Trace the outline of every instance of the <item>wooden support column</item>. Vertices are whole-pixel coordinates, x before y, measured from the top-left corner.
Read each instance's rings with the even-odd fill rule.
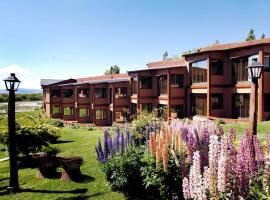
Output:
[[[171,74],[170,70],[168,70],[167,77],[167,100],[168,104],[167,113],[167,120],[169,120],[171,112],[171,103],[170,99],[171,95],[171,91],[170,87],[171,89],[170,85],[171,81],[171,77],[170,72]]]
[[[139,74],[137,74],[137,84],[136,82],[137,86],[137,114],[140,114],[141,112],[140,99],[139,101],[140,97],[140,92],[139,85],[140,87],[139,80],[140,82],[139,78]]]
[[[258,121],[260,121],[264,120],[264,71],[262,71],[262,73],[261,78],[257,81],[259,81],[258,96]],[[259,51],[258,60],[261,64],[264,64],[264,55],[263,51]]]
[[[210,74],[211,68],[211,60],[210,55],[207,60],[208,65],[207,74],[207,117],[211,116],[211,72]]]

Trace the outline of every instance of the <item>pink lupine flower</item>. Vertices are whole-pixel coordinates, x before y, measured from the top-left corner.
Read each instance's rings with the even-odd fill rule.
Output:
[[[212,135],[210,136],[209,153],[209,175],[210,181],[209,179],[210,188],[209,186],[211,196],[215,199],[218,199],[218,190],[217,185],[218,181],[217,174],[218,162],[219,150],[220,146],[219,145],[218,136],[216,135]]]
[[[189,183],[188,178],[185,177],[183,180],[182,186],[183,190],[183,195],[185,199],[190,199],[190,198]]]
[[[151,132],[149,136],[149,141],[150,155],[153,156],[156,152],[156,140],[155,133],[153,132]]]
[[[261,168],[263,166],[264,160],[264,153],[261,145],[258,140],[257,136],[254,135],[253,138],[253,143],[255,150],[255,159],[258,166],[256,167]]]
[[[270,134],[268,134],[266,138],[267,144],[267,153],[270,154]]]
[[[226,184],[227,179],[226,175],[227,173],[227,169],[228,149],[228,141],[227,136],[223,135],[221,139],[220,146],[220,153],[218,161],[218,185],[217,185],[219,193],[220,192],[226,192]]]
[[[203,183],[203,179],[201,173],[200,156],[199,151],[196,151],[194,154],[193,159],[193,163],[190,169],[189,180],[190,197],[193,199],[196,199],[201,200],[206,199],[205,191]]]
[[[168,163],[169,159],[168,150],[168,146],[169,145],[165,144],[164,143],[162,152],[163,154],[163,164],[164,172],[166,172],[167,174],[168,170]]]

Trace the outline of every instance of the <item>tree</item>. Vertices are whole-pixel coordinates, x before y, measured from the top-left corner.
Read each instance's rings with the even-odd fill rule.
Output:
[[[263,33],[262,32],[261,39],[264,39],[265,38],[265,34]]]
[[[168,51],[165,51],[163,55],[163,60],[167,60],[168,56]]]
[[[257,39],[256,38],[255,33],[254,35],[254,30],[252,29],[251,28],[247,36],[246,41],[249,41]]]
[[[116,65],[114,65],[110,67],[111,68],[105,71],[105,75],[115,74],[119,74],[120,72],[120,68]]]

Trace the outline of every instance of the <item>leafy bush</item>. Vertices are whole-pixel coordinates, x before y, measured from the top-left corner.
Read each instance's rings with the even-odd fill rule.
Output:
[[[18,124],[16,124],[17,144],[18,152],[28,156],[30,152],[35,152],[40,151],[43,146],[47,146],[48,147],[50,143],[55,143],[59,137],[60,135],[60,130],[47,124],[43,124],[31,126],[26,126]],[[7,131],[1,131],[0,136],[0,142],[3,144],[7,145],[8,143],[8,135]]]
[[[106,179],[109,181],[111,186],[113,190],[116,190],[124,192],[128,195],[136,196],[145,195],[144,190],[143,183],[143,179],[141,173],[141,166],[145,164],[142,161],[144,150],[145,149],[141,148],[130,147],[121,155],[117,155],[113,156],[110,160],[103,165],[103,171],[104,171],[106,175]]]
[[[80,127],[80,125],[76,123],[72,123],[70,127],[73,129],[79,129]]]
[[[64,127],[64,121],[60,119],[50,119],[52,120],[48,123],[51,125],[55,127],[60,127],[58,128],[63,127]]]
[[[55,155],[60,152],[60,149],[56,147],[50,146],[43,146],[40,151],[43,152],[47,153],[49,155]]]
[[[146,164],[141,168],[143,179],[143,185],[144,185],[148,195],[148,198],[155,199],[172,199],[177,196],[179,200],[180,199],[183,199],[182,192],[182,188],[178,186],[181,185],[182,181],[181,172],[181,168],[177,166],[175,160],[170,154],[169,159],[168,172],[164,172],[162,164],[157,167],[156,168],[156,164],[155,159],[147,155],[144,157]]]

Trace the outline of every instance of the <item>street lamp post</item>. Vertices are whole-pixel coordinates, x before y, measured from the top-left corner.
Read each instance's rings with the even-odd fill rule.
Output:
[[[250,102],[250,125],[249,129],[251,139],[254,137],[252,136],[257,134],[257,119],[258,101],[258,79],[261,77],[264,66],[258,62],[254,60],[253,60],[249,66],[247,67],[248,71],[248,75],[249,77],[252,81],[251,91]]]
[[[20,83],[19,79],[18,79],[13,72],[9,77],[4,80],[6,88],[9,92],[8,109],[8,129],[9,133],[8,144],[10,163],[10,180],[8,190],[10,192],[17,192],[19,188],[18,176],[17,159],[16,135],[15,124],[15,92],[18,88]]]

